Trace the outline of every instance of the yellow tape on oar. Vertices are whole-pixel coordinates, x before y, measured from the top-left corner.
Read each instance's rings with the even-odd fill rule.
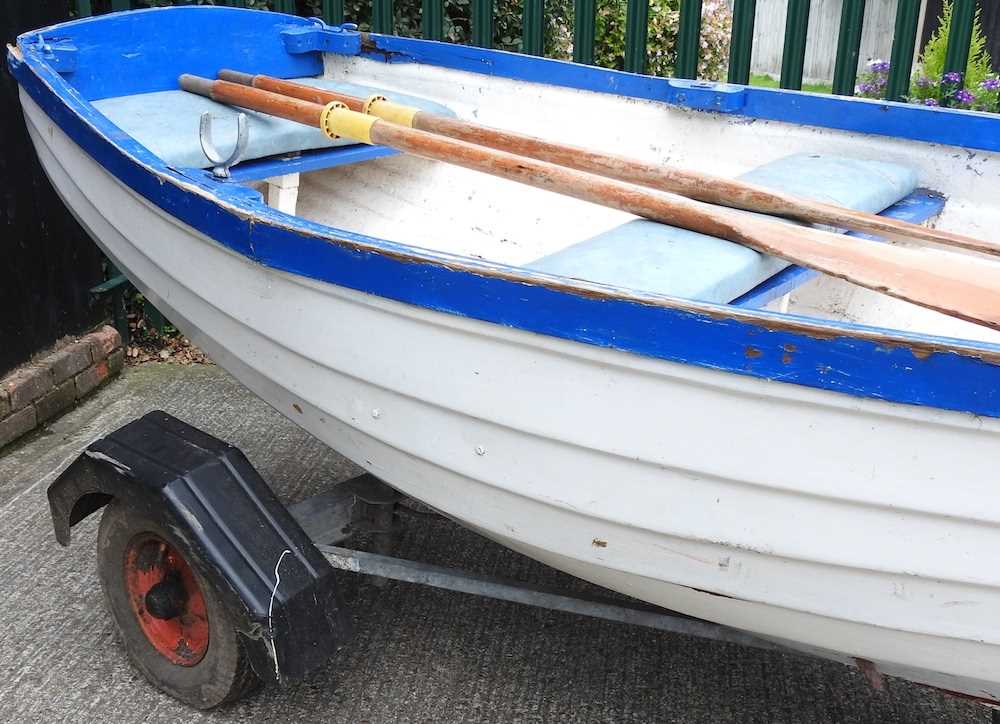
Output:
[[[329,138],[334,139],[345,137],[368,144],[372,144],[371,135],[371,128],[380,118],[349,110],[346,104],[339,102],[332,102],[325,106],[321,114],[320,121],[321,128]]]
[[[419,109],[389,101],[386,97],[379,95],[371,95],[365,102],[362,109],[362,113],[378,117],[392,123],[409,127],[413,127],[413,120]]]

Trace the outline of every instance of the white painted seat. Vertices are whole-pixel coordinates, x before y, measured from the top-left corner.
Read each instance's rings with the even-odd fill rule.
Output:
[[[631,289],[726,304],[752,289],[789,265],[785,260],[762,254],[743,246],[710,236],[639,218],[530,263],[525,267],[554,274]],[[896,164],[813,154],[798,154],[766,164],[742,176],[743,180],[796,195],[868,212],[880,212],[909,195],[917,188],[917,177],[913,170]]]
[[[96,100],[93,105],[116,125],[170,165],[179,168],[207,168],[212,165],[202,151],[199,139],[199,124],[202,113],[209,112],[213,117],[213,134],[221,152],[227,152],[235,145],[238,110],[204,97],[180,90],[174,90]],[[249,144],[244,159],[249,160],[299,151],[355,144],[351,139],[331,140],[318,129],[253,111],[245,111],[249,121]],[[443,115],[454,115],[448,108],[427,99],[349,83],[313,78],[299,78],[297,82],[356,96],[365,97],[378,93],[392,100]]]

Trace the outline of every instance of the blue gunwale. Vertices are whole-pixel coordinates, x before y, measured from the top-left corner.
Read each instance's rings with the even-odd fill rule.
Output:
[[[1000,346],[920,335],[632,292],[421,249],[317,224],[270,209],[254,191],[169,167],[107,120],[45,60],[34,33],[19,38],[19,51],[7,57],[18,83],[65,133],[113,175],[166,212],[223,245],[262,265],[413,305],[591,345],[743,375],[845,393],[859,397],[1000,417]],[[233,9],[188,7],[128,13],[134,19],[153,13],[251,13],[243,18],[259,32],[281,30],[288,17]],[[77,33],[76,22],[43,31]],[[93,32],[111,15],[85,21]],[[420,41],[451,54],[453,46]],[[230,57],[205,61],[232,64]],[[528,64],[541,59],[515,56]],[[194,18],[187,18],[188,39]],[[951,112],[941,116],[942,123],[953,117]]]

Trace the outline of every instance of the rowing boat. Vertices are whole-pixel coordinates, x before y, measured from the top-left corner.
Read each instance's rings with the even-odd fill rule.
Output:
[[[8,54],[37,154],[59,194],[104,252],[179,329],[254,392],[306,430],[390,484],[485,536],[564,571],[647,602],[756,633],[801,650],[988,701],[1000,701],[1000,574],[987,563],[1000,553],[1000,496],[993,487],[1000,428],[1000,334],[993,327],[880,293],[879,289],[698,231],[409,154],[186,93],[177,79],[186,72],[214,79],[222,68],[363,98],[380,97],[423,112],[741,181],[781,193],[986,240],[999,225],[1000,116],[757,88],[656,78],[496,51],[364,33],[303,18],[220,7],[185,7],[112,14],[23,34]],[[967,262],[991,280],[999,264],[983,254],[920,244],[883,244],[851,231],[830,244],[904,251],[927,268]]]

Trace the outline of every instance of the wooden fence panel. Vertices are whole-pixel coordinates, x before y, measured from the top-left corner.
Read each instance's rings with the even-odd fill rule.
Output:
[[[833,79],[841,17],[844,0],[813,0],[810,14],[806,45],[803,80],[808,83],[831,83]],[[756,10],[754,40],[751,68],[753,73],[763,73],[778,77],[781,71],[788,0],[758,0]],[[879,0],[866,3],[859,61],[859,69],[871,58],[887,59],[891,52],[893,28],[896,14],[897,0]]]

